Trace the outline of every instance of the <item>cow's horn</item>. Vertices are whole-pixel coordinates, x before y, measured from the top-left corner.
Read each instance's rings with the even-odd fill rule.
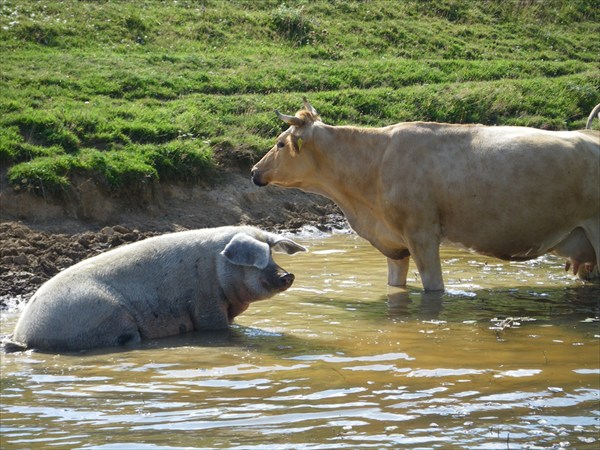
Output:
[[[318,115],[317,111],[315,109],[308,101],[307,97],[303,97],[303,102],[304,108],[312,114],[316,116]]]
[[[301,126],[304,124],[304,120],[298,117],[294,116],[286,115],[281,113],[277,110],[275,110],[275,112],[278,118],[283,121],[290,125]]]

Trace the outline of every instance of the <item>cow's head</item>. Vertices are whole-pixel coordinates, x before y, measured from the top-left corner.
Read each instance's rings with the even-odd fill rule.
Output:
[[[252,169],[252,181],[259,186],[264,186],[271,184],[287,187],[301,187],[302,181],[311,173],[315,173],[315,157],[310,150],[312,137],[313,125],[321,120],[317,112],[304,97],[304,108],[293,116],[285,115],[276,110],[275,112],[278,118],[291,126],[279,135],[275,144],[270,150]]]

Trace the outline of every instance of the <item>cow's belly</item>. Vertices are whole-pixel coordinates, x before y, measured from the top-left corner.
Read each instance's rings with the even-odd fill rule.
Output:
[[[500,226],[496,224],[489,224],[480,220],[473,223],[477,226],[470,225],[466,226],[448,227],[444,229],[445,238],[452,242],[460,244],[479,253],[506,260],[525,260],[535,258],[554,250],[565,256],[571,256],[575,253],[594,255],[592,245],[576,222],[571,223],[567,221],[559,224],[526,221],[513,223],[504,223]],[[595,260],[592,256],[591,261]]]
[[[456,196],[448,193],[443,202],[438,202],[439,217],[443,236],[451,241],[459,243],[478,252],[504,259],[521,259],[534,258],[548,252],[569,236],[576,228],[592,223],[595,228],[600,228],[600,199],[595,188],[582,181],[571,180],[561,185],[547,185],[542,188],[507,182],[493,182],[478,189],[473,189]]]

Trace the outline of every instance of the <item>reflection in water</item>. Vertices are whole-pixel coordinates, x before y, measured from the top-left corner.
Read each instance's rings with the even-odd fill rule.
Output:
[[[411,316],[413,313],[411,294],[409,290],[402,288],[388,287],[388,308],[389,316],[393,318],[399,318]],[[419,291],[417,294],[413,293],[412,297],[417,297],[420,302],[418,316],[423,319],[430,320],[438,318],[443,308],[442,303],[443,303],[444,293],[440,292],[433,292]]]
[[[349,234],[297,239],[312,252],[283,259],[282,264],[297,275],[294,287],[277,297],[252,305],[230,330],[146,342],[135,348],[61,355],[31,353],[2,355],[1,447],[5,449],[38,448],[154,449],[213,448],[261,449],[372,448],[598,448],[600,437],[599,387],[600,371],[599,287],[585,286],[564,271],[562,261],[548,256],[531,262],[506,263],[445,247],[443,265],[448,291],[442,294],[424,294],[414,273],[407,289],[386,287],[386,260],[361,239]],[[16,309],[2,312],[1,333],[9,333],[17,318]]]

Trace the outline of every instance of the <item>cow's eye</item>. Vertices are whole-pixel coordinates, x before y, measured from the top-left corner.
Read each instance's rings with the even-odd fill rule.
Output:
[[[285,145],[286,144],[282,141],[280,141],[277,143],[277,147],[279,148],[283,148]]]

